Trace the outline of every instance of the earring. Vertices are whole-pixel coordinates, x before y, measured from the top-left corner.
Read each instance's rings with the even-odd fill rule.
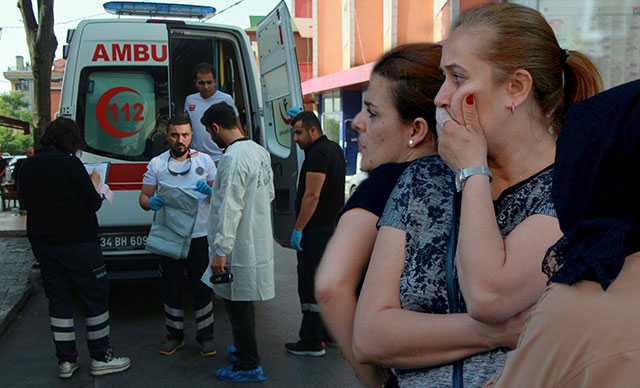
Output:
[[[410,139],[409,142],[409,146],[412,147],[414,143],[413,139]]]
[[[515,105],[513,101],[512,100],[511,114],[514,115],[515,113]]]

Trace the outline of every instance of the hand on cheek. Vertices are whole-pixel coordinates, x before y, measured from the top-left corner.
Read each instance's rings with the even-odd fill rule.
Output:
[[[479,122],[476,107],[474,95],[468,95],[461,99],[462,124],[452,120],[446,121],[443,127],[438,126],[437,130],[439,138],[438,147],[438,151],[444,161],[453,171],[457,171],[463,168],[482,165],[487,166],[487,147],[483,132]]]

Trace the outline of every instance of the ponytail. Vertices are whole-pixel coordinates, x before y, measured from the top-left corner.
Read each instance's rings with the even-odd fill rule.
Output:
[[[553,113],[552,118],[553,127],[556,133],[559,131],[565,118],[570,104],[584,100],[598,93],[603,90],[603,85],[601,77],[595,64],[585,55],[577,51],[568,50],[568,57],[563,65],[564,87],[564,97],[561,105],[558,106]]]

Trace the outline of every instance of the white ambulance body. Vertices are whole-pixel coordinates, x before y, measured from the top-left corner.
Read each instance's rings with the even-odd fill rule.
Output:
[[[257,31],[260,68],[259,74],[248,36],[241,28],[194,21],[147,19],[85,20],[69,33],[65,50],[66,62],[59,115],[76,120],[82,131],[87,146],[82,155],[83,163],[109,162],[107,182],[115,195],[113,205],[105,201],[98,213],[100,240],[112,278],[141,278],[153,276],[157,257],[143,250],[154,212],[141,210],[138,200],[143,176],[149,160],[167,149],[164,133],[170,115],[184,111],[185,96],[195,92],[193,68],[200,62],[210,62],[216,69],[219,89],[233,97],[243,125],[249,137],[271,152],[277,197],[273,203],[275,239],[283,245],[287,244],[295,219],[294,204],[298,170],[304,155],[293,141],[286,109],[303,104],[289,12],[282,1],[260,24]]]

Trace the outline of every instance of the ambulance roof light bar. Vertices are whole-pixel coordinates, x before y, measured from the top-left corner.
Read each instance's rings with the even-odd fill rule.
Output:
[[[196,18],[201,20],[205,20],[214,16],[216,12],[215,7],[205,6],[161,3],[139,2],[131,1],[112,1],[103,4],[105,11],[118,16],[124,15],[141,16],[147,16],[151,17],[158,16],[178,17],[187,18]]]

